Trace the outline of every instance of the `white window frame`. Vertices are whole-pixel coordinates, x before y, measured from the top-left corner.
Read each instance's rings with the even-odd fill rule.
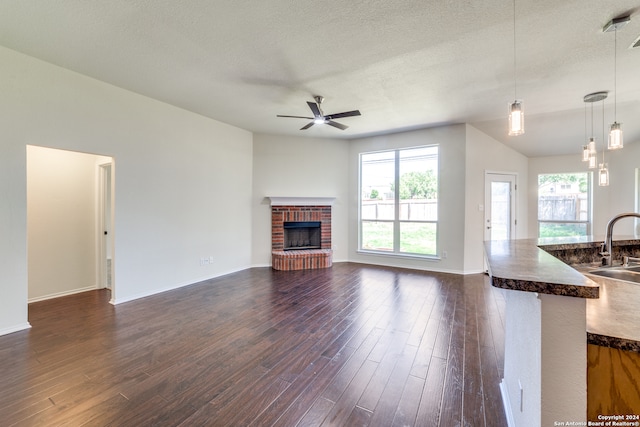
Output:
[[[590,172],[579,171],[577,172],[559,172],[539,173],[537,176],[537,182],[538,190],[536,196],[537,235],[540,239],[540,228],[541,224],[586,224],[586,234],[587,236],[592,234],[593,217],[592,213],[593,209],[593,174]],[[539,213],[539,203],[540,199],[539,188],[540,175],[561,175],[564,174],[587,174],[587,195],[588,199],[587,220],[583,221],[575,220],[542,220],[538,217]]]
[[[441,259],[438,255],[440,247],[439,240],[439,199],[436,208],[438,213],[437,220],[400,220],[400,164],[401,160],[400,156],[400,152],[416,149],[425,148],[437,148],[437,154],[438,170],[437,168],[438,194],[440,193],[440,168],[439,164],[440,154],[440,148],[438,144],[429,145],[399,148],[393,149],[364,152],[359,154],[358,199],[358,248],[357,252],[361,253],[393,256],[407,258],[436,259]],[[393,250],[391,251],[363,248],[362,243],[362,229],[363,221],[372,221],[367,219],[362,220],[362,197],[363,193],[362,184],[362,159],[364,155],[379,153],[389,153],[394,151],[394,219],[390,220],[376,220],[380,222],[393,223]],[[400,223],[424,223],[435,224],[436,229],[435,250],[435,254],[422,254],[400,251]]]

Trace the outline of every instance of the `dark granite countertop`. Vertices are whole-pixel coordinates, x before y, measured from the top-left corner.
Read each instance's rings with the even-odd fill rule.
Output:
[[[582,237],[578,238],[546,239],[531,239],[485,242],[485,250],[493,285],[500,288],[586,298],[587,326],[587,343],[631,351],[640,352],[640,285],[588,275],[588,271],[598,267],[597,263],[570,265],[544,251],[550,251],[592,248],[597,249],[604,239],[595,237]],[[640,240],[633,238],[615,239],[614,246],[638,245]]]
[[[563,262],[541,249],[537,245],[537,239],[523,239],[519,240],[489,241],[485,242],[485,252],[490,275],[492,279],[492,285],[498,288],[584,298],[598,298],[599,292],[599,285]]]
[[[630,351],[640,352],[640,284],[633,284],[625,282],[609,280],[604,278],[595,278],[600,285],[600,299],[587,300],[587,338],[589,343],[609,347],[617,348]]]

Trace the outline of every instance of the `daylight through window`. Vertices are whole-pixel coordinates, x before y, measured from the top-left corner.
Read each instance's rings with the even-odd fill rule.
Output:
[[[360,154],[360,251],[366,251],[424,256],[433,256],[437,255],[438,213],[438,146],[412,148]]]
[[[591,174],[587,172],[579,173],[543,174],[538,175],[538,237],[585,236],[591,234]]]

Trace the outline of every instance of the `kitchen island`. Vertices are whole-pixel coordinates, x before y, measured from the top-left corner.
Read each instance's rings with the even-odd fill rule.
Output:
[[[505,355],[504,378],[501,385],[504,405],[511,425],[552,425],[564,422],[584,422],[589,406],[590,416],[612,410],[606,400],[620,402],[619,396],[615,396],[620,380],[612,377],[612,360],[620,356],[616,351],[632,358],[628,364],[637,368],[634,357],[640,357],[640,285],[619,282],[592,276],[587,273],[598,266],[601,240],[588,238],[540,240],[536,239],[484,242],[487,263],[493,286],[509,290],[506,295]],[[625,250],[634,256],[640,249],[640,241],[615,241],[616,255]],[[631,388],[627,392],[633,406],[638,381],[632,377],[629,382]],[[587,375],[590,381],[589,394],[591,405],[587,404]],[[595,407],[592,400],[604,404]]]

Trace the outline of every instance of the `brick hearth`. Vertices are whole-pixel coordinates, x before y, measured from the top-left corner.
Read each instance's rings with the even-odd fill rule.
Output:
[[[272,269],[289,271],[294,270],[327,268],[332,266],[331,233],[331,206],[320,205],[288,206],[281,205],[272,207]],[[321,223],[321,236],[320,249],[296,250],[284,250],[284,222],[317,221]]]

